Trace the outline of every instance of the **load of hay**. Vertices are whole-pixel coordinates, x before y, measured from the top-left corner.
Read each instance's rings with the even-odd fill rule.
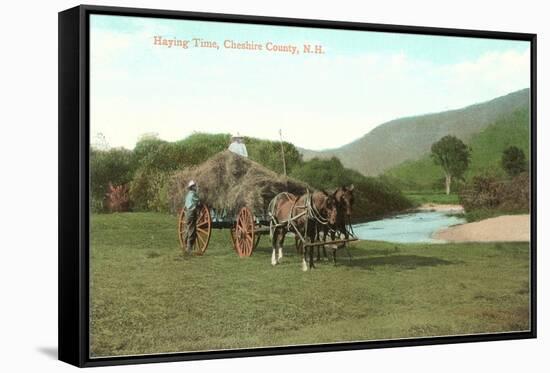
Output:
[[[257,213],[264,211],[273,197],[279,193],[284,191],[299,195],[305,193],[308,187],[306,184],[278,174],[251,160],[226,150],[212,157],[198,166],[177,172],[171,178],[168,192],[172,211],[176,211],[182,206],[187,184],[191,180],[195,180],[198,186],[199,195],[202,202],[215,209],[237,210],[245,206],[250,208]]]

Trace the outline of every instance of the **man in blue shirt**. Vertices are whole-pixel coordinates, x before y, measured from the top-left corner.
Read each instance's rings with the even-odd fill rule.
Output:
[[[199,197],[197,191],[197,186],[194,180],[192,180],[187,184],[188,191],[185,197],[184,203],[185,215],[185,226],[187,227],[185,237],[184,237],[186,244],[186,250],[187,254],[192,254],[193,247],[196,239],[196,223],[198,215],[198,206],[200,202]]]

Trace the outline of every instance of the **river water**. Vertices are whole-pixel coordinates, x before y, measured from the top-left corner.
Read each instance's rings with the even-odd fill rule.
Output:
[[[465,219],[459,214],[452,214],[448,211],[421,211],[398,215],[391,217],[366,223],[357,224],[353,226],[355,234],[359,239],[385,241],[399,243],[436,243],[441,241],[431,238],[435,231],[454,225],[464,223]]]

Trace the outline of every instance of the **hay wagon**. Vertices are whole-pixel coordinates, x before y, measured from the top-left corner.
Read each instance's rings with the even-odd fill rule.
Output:
[[[193,168],[176,173],[172,179],[170,189],[170,195],[173,211],[178,211],[178,223],[177,232],[181,248],[185,250],[185,243],[184,239],[187,228],[185,224],[185,212],[181,207],[186,191],[185,187],[190,180],[195,180],[198,186],[201,202],[196,223],[197,235],[193,251],[194,255],[203,255],[207,249],[213,229],[227,229],[228,237],[236,253],[241,257],[248,257],[253,253],[263,235],[268,235],[270,219],[268,212],[269,202],[278,194],[285,191],[298,195],[303,194],[308,188],[306,184],[278,174],[251,160],[227,151],[217,154],[202,164]]]
[[[241,257],[247,257],[251,255],[258,244],[262,235],[269,234],[269,219],[263,210],[259,215],[248,207],[244,206],[238,209],[228,211],[224,210],[220,211],[216,209],[212,209],[203,203],[199,208],[196,227],[197,231],[197,238],[193,250],[194,255],[203,255],[208,246],[212,229],[227,229],[230,240],[236,253]],[[185,224],[185,211],[182,209],[179,215],[178,224],[178,235],[181,248],[185,250],[185,243],[184,239],[187,228]]]

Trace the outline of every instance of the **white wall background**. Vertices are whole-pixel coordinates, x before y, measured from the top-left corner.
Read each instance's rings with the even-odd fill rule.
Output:
[[[56,360],[57,338],[57,12],[78,4],[73,1],[41,2],[13,1],[3,3],[0,26],[0,170],[0,317],[0,370],[5,372],[28,371],[68,371],[74,368]],[[469,0],[451,1],[430,0],[338,1],[322,2],[232,0],[146,1],[99,1],[95,4],[245,14],[397,24],[526,32],[538,33],[538,73],[539,225],[538,249],[539,289],[539,336],[537,340],[514,341],[299,355],[118,367],[117,371],[202,371],[275,372],[301,370],[324,372],[339,370],[353,371],[460,372],[533,372],[548,369],[550,345],[549,298],[546,291],[550,276],[546,270],[549,215],[544,209],[550,206],[546,189],[550,187],[548,171],[543,167],[550,162],[550,152],[547,144],[550,138],[546,124],[549,118],[550,28],[544,1]]]

